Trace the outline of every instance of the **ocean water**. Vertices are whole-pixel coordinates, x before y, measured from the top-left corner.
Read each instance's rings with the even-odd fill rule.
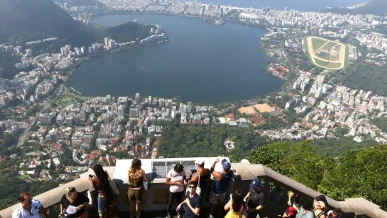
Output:
[[[199,2],[226,5],[230,5],[240,7],[253,7],[257,8],[270,7],[268,8],[283,10],[286,6],[288,10],[289,9],[293,9],[301,11],[320,11],[326,9],[329,7],[340,7],[349,6],[361,3],[367,2],[367,0],[198,0]],[[191,0],[189,1],[195,1]]]

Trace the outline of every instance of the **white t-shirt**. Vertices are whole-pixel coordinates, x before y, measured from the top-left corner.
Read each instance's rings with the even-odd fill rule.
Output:
[[[32,198],[31,209],[31,214],[27,211],[20,205],[20,206],[16,208],[12,215],[12,218],[41,218],[40,214],[39,213],[39,208],[42,206],[39,200],[33,199]]]
[[[183,182],[185,177],[185,172],[183,171],[180,173],[175,172],[173,168],[172,170],[169,171],[167,175],[167,179],[168,178],[172,179],[169,181],[174,182],[182,182],[184,184]],[[184,190],[184,185],[170,185],[170,192],[174,193],[181,192]]]

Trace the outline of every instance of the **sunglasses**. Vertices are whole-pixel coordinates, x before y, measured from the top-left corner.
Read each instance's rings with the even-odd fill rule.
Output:
[[[22,201],[24,202],[31,203],[32,201],[31,197],[30,199]]]
[[[189,186],[189,188],[196,188],[196,186]]]

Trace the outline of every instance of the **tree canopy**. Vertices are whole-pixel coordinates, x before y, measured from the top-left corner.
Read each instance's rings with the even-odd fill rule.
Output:
[[[229,156],[232,160],[240,160],[246,157],[247,152],[254,148],[266,144],[266,139],[253,131],[253,129],[232,127],[227,125],[193,125],[177,126],[172,124],[163,128],[163,136],[161,139],[158,149],[159,156],[172,157],[218,156],[223,155]],[[235,143],[235,148],[229,151],[228,152],[224,144],[227,139]]]
[[[380,117],[382,118],[377,118],[372,121],[374,124],[384,132],[387,132],[387,117]]]
[[[379,205],[383,209],[387,209],[387,183],[385,182],[387,178],[387,168],[384,161],[387,157],[387,145],[382,145],[372,148],[357,150],[351,150],[345,155],[335,158],[323,156],[315,153],[311,141],[296,142],[280,142],[267,145],[263,147],[259,147],[251,152],[249,159],[251,163],[255,163],[263,164],[282,174],[287,176],[336,200],[344,200],[345,198],[362,197]]]
[[[6,208],[14,204],[18,203],[17,196],[21,193],[25,192],[29,192],[33,196],[45,192],[58,186],[53,182],[33,181],[29,183],[18,178],[17,172],[10,172],[3,170],[0,174],[0,208]]]
[[[362,90],[372,91],[374,95],[387,96],[387,89],[385,88],[387,84],[387,80],[386,73],[387,75],[387,70],[386,66],[377,67],[377,65],[369,63],[362,63],[356,68],[355,72],[346,75],[343,85],[347,86],[347,87],[355,89]]]
[[[283,174],[311,188],[316,189],[318,184],[320,183],[324,173],[332,168],[332,164],[333,158],[330,157],[326,157],[316,154],[313,148],[311,141],[304,141],[297,143],[286,141],[288,142],[279,142],[260,147],[255,150],[251,151],[249,159],[251,163],[258,163],[263,164],[282,174]]]
[[[340,158],[336,161],[335,167],[331,170],[325,173],[321,182],[318,187],[318,190],[337,200],[344,200],[345,198],[356,197],[362,197],[371,201],[385,209],[387,208],[387,168],[384,160],[387,158],[387,145],[380,145],[380,146],[372,148],[348,152],[347,155]]]

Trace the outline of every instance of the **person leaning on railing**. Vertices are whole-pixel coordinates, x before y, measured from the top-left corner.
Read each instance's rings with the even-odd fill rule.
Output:
[[[69,187],[65,189],[65,193],[62,198],[60,204],[61,217],[62,215],[63,217],[66,213],[68,218],[87,218],[89,217],[89,213],[87,212],[86,207],[89,203],[89,199],[81,193],[77,191],[75,187]],[[73,210],[69,209],[69,207],[71,208],[72,206]]]
[[[40,212],[45,218],[49,217],[46,210],[45,209],[42,205],[40,201],[36,199],[33,199],[29,193],[26,192],[19,195],[18,199],[20,203],[20,204],[15,210],[12,214],[12,218],[41,218]]]
[[[202,199],[203,199],[206,194],[206,193],[203,192],[207,191],[206,188],[206,186],[209,179],[210,181],[211,175],[211,173],[209,169],[204,168],[204,163],[205,163],[203,159],[199,159],[201,160],[196,160],[195,163],[196,168],[195,170],[191,170],[191,176],[189,179],[189,181],[196,181],[198,184],[198,186],[201,190],[202,194],[200,195]]]
[[[92,168],[95,174],[93,177],[93,175],[89,175],[89,180],[92,184],[92,185],[98,192],[98,213],[100,218],[111,218],[116,217],[117,213],[117,208],[115,200],[113,191],[109,183],[109,177],[107,172],[103,170],[102,166],[99,164],[94,164]]]
[[[214,213],[217,206],[221,204],[225,201],[227,197],[227,193],[230,182],[234,175],[234,173],[232,169],[231,168],[231,163],[224,159],[221,162],[218,157],[213,163],[210,170],[211,174],[214,176],[214,180],[213,185],[210,192],[209,200],[211,204],[210,213],[210,218],[214,218]],[[221,172],[219,172],[215,171],[215,167],[217,163],[219,163],[220,161],[222,168]]]
[[[143,183],[148,181],[145,175],[145,171],[141,168],[141,160],[137,158],[133,158],[131,166],[128,171],[128,182],[129,188],[127,193],[130,205],[130,217],[134,217],[139,218],[141,214],[140,207],[141,201],[142,203],[143,189]]]
[[[184,186],[186,183],[186,176],[184,170],[184,166],[180,164],[176,164],[175,167],[168,172],[166,180],[166,184],[170,186],[169,189],[169,199],[167,209],[167,217],[165,218],[169,218],[173,217],[173,212],[171,209],[174,202],[178,205],[182,202],[182,198],[184,194]],[[178,211],[178,218],[182,217],[182,211]]]

